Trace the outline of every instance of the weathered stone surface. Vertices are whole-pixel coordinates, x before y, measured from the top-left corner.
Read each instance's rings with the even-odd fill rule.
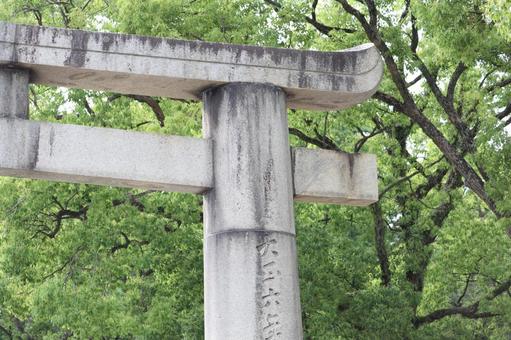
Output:
[[[0,118],[11,118],[28,119],[28,102],[29,98],[28,94],[29,86],[29,74],[28,70],[13,69],[0,66]]]
[[[206,91],[204,95],[204,136],[213,142],[213,188],[205,196],[204,204],[205,238],[204,245],[205,263],[205,329],[206,339],[302,339],[302,334],[295,239],[291,161],[287,129],[286,95],[280,88],[270,85],[242,83],[233,83]]]
[[[184,137],[177,137],[118,130],[10,119],[0,119],[0,175],[82,183],[197,193],[203,193],[214,187],[211,144],[209,140]],[[363,154],[350,155],[324,150],[298,148],[292,149],[293,165],[294,199],[299,201],[354,205],[361,206],[374,202],[378,199],[375,156]],[[240,206],[233,206],[231,211],[224,212],[228,218],[240,218],[239,226],[249,228],[255,219],[247,220],[244,215],[239,215]],[[264,212],[264,203],[261,209],[253,211],[254,216],[285,214],[278,220],[287,220],[288,210],[272,212]],[[242,148],[239,167],[244,170],[252,163],[248,154]],[[240,199],[251,200],[257,197],[234,192],[224,194],[228,199],[240,194]],[[283,180],[286,169],[282,169],[277,185],[288,185],[288,180]],[[263,179],[268,173],[266,168],[253,170]],[[227,162],[217,166],[227,172]],[[228,227],[221,223],[219,228]],[[245,190],[252,190],[249,184]]]
[[[227,85],[207,91],[204,95],[204,119],[203,123],[204,137],[213,141],[213,187],[204,209],[206,213],[215,217],[205,225],[207,233],[215,233],[235,229],[263,229],[294,233],[292,191],[291,161],[287,129],[287,114],[285,106],[285,95],[280,88],[269,85],[240,83]]]
[[[177,40],[148,37],[20,25],[0,22],[0,64],[21,66],[31,70],[31,81],[37,83],[136,94],[200,100],[202,91],[213,86],[233,82],[247,82],[270,83],[283,88],[287,94],[289,107],[322,110],[348,107],[363,101],[375,92],[382,75],[383,65],[376,48],[370,44],[338,52],[320,52]]]
[[[47,123],[15,119],[0,119],[0,175],[73,182],[182,192],[201,193],[209,189],[212,183],[211,146],[208,140],[185,137],[168,136],[111,129]]]
[[[302,338],[299,289],[296,275],[297,271],[295,236],[286,234],[260,231],[234,231],[211,235],[207,238],[204,257],[207,263],[205,267],[206,338],[231,340],[248,339],[269,339],[298,340]]]
[[[300,201],[328,203],[347,205],[362,206],[368,205],[378,200],[378,188],[377,177],[376,156],[371,154],[350,154],[327,150],[296,148],[292,150],[295,194],[295,200]]]

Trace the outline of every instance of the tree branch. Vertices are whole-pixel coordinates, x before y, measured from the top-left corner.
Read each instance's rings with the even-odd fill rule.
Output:
[[[504,119],[505,118],[509,115],[511,114],[511,100],[507,105],[502,111],[498,113],[496,117],[500,120]]]
[[[444,318],[448,316],[459,315],[467,318],[474,319],[494,317],[501,314],[490,312],[483,312],[479,313],[479,308],[480,300],[470,305],[465,307],[457,306],[449,308],[440,309],[421,317],[415,317],[414,324],[417,328],[421,326]],[[489,294],[485,299],[490,301],[496,298],[507,291],[511,288],[511,277],[508,280],[502,283]]]
[[[165,116],[159,104],[159,101],[153,98],[148,96],[138,95],[125,95],[128,97],[135,99],[135,100],[146,104],[151,108],[155,115],[160,125],[160,127],[164,127]]]
[[[497,82],[497,83],[494,84],[487,87],[486,90],[487,92],[491,92],[499,88],[501,88],[511,84],[511,78],[507,78]]]
[[[496,69],[497,68],[493,69],[488,72],[484,75],[482,80],[480,82],[478,87],[479,87],[480,90],[483,86],[488,77],[496,71],[498,70]]]
[[[490,312],[486,312],[478,313],[479,305],[479,301],[469,306],[463,307],[454,307],[442,309],[437,310],[427,315],[422,317],[418,317],[414,320],[414,324],[416,328],[418,328],[423,325],[442,319],[448,316],[457,315],[472,319],[488,318],[500,315],[499,314]]]
[[[413,122],[417,123],[426,135],[431,139],[444,155],[449,162],[464,178],[466,186],[472,190],[488,207],[498,218],[504,216],[497,210],[495,202],[491,199],[485,190],[483,181],[471,166],[457,151],[449,142],[439,129],[419,110],[413,98],[406,85],[406,82],[401,74],[390,50],[381,37],[378,31],[368,23],[365,17],[357,10],[350,5],[347,0],[337,0],[347,12],[351,14],[357,19],[364,29],[368,37],[380,51],[385,61],[388,70],[394,83],[403,99],[403,113],[409,117]],[[430,78],[433,79],[428,70],[426,72]],[[436,83],[431,83],[436,87]]]
[[[386,104],[390,106],[393,106],[396,111],[404,113],[404,103],[403,103],[396,98],[392,96],[389,94],[379,91],[377,91],[372,97],[381,101]]]
[[[164,127],[164,123],[165,117],[158,100],[148,96],[138,95],[126,95],[114,94],[108,98],[108,101],[113,101],[123,96],[134,99],[135,100],[139,102],[147,104],[152,110],[154,113],[159,123],[160,127]]]
[[[459,297],[456,302],[456,306],[461,306],[463,298],[465,297],[469,286],[472,281],[472,276],[475,274],[473,273],[468,273],[466,278],[464,288],[462,293]]]
[[[344,28],[328,26],[316,20],[316,19],[312,17],[304,16],[305,20],[315,28],[321,33],[327,36],[330,36],[331,32],[334,31],[341,31],[347,33],[354,33],[357,31],[354,29]]]
[[[410,0],[406,0],[405,3],[405,8],[402,13],[399,20],[400,20],[400,22],[405,19],[409,12],[410,6],[410,2],[411,2]]]
[[[416,23],[416,17],[413,15],[411,15],[411,32],[410,45],[410,49],[414,54],[417,53],[418,44],[419,42],[419,38],[418,31]]]
[[[116,243],[111,249],[111,253],[113,254],[117,251],[121,249],[127,249],[129,246],[131,242],[131,241],[125,233],[121,231],[122,232],[120,232],[124,239],[124,243]]]
[[[83,247],[81,246],[79,247],[78,247],[76,251],[70,256],[66,262],[56,269],[50,273],[46,275],[42,278],[42,282],[43,281],[51,277],[57,273],[62,271],[70,264],[76,260],[76,256],[83,250]]]
[[[410,87],[414,85],[419,81],[424,78],[423,77],[420,73],[419,75],[409,82],[407,82],[407,87]]]
[[[318,4],[318,0],[314,0],[312,4],[312,10],[310,16],[304,16],[304,19],[321,33],[329,37],[332,31],[342,31],[346,33],[355,33],[356,31],[355,29],[335,27],[327,25],[318,21],[316,14],[316,9]],[[263,1],[273,7],[274,11],[277,13],[282,9],[282,5],[279,2],[271,0],[265,0]]]
[[[358,131],[361,133],[362,137],[362,138],[355,143],[354,149],[354,153],[358,153],[366,142],[371,138],[372,138],[384,132],[384,130],[383,129],[379,129],[376,127],[372,132],[367,135],[365,135],[362,131]]]
[[[443,155],[442,157],[428,165],[410,174],[400,178],[386,187],[381,191],[379,195],[379,200],[389,191],[396,186],[414,177],[419,174],[423,174],[425,169],[429,168],[435,165],[444,159]],[[439,183],[443,177],[437,176],[436,171],[435,174],[427,177],[428,181],[428,187],[433,187]],[[416,196],[420,192],[424,191],[425,188],[418,189],[417,188],[415,192]]]
[[[421,199],[425,197],[434,187],[440,184],[447,173],[448,173],[448,169],[444,168],[439,168],[432,174],[428,176],[426,182],[423,184],[419,185],[416,189],[414,194],[415,198],[420,200]]]
[[[294,128],[289,128],[289,133],[296,136],[303,141],[307,143],[315,145],[321,148],[331,150],[335,150],[341,152],[343,152],[336,145],[332,144],[330,140],[328,140],[311,137],[307,135],[298,129]]]
[[[9,338],[10,339],[12,339],[12,333],[6,328],[1,325],[0,326],[0,330],[6,334]]]
[[[90,105],[86,97],[84,97],[83,102],[84,107],[87,112],[90,116],[95,116],[95,112]]]
[[[38,234],[42,234],[47,237],[51,239],[55,238],[60,231],[62,226],[63,221],[69,219],[73,219],[86,220],[87,216],[88,206],[83,206],[78,210],[71,210],[63,206],[54,198],[54,200],[57,204],[59,206],[60,210],[55,213],[50,213],[46,215],[52,218],[55,224],[54,228],[49,230],[49,231],[41,229],[37,230],[34,237]],[[44,228],[48,229],[47,227]]]
[[[111,249],[111,253],[113,254],[117,251],[121,249],[127,249],[132,243],[136,243],[141,246],[144,245],[149,244],[149,241],[145,240],[141,240],[131,239],[128,238],[127,234],[122,231],[120,232],[124,239],[124,243],[116,243]]]
[[[415,52],[414,56],[418,64],[419,69],[426,80],[429,87],[433,93],[437,101],[443,109],[451,122],[456,128],[461,135],[465,135],[468,129],[466,125],[462,120],[455,108],[453,100],[455,87],[460,76],[467,67],[461,62],[458,65],[449,82],[447,96],[444,96],[437,84],[435,79],[427,67],[418,55]]]
[[[145,207],[141,201],[140,202],[140,197],[156,192],[158,190],[148,190],[135,194],[134,194],[130,192],[127,193],[127,198],[126,200],[116,199],[112,201],[112,206],[114,207],[127,203],[131,204],[131,205],[141,212],[144,212],[145,208]]]
[[[384,286],[388,286],[391,281],[391,272],[389,266],[389,262],[385,244],[385,231],[386,229],[380,202],[377,202],[371,205],[372,212],[374,223],[375,236],[375,240],[376,250],[381,272],[381,284]]]
[[[369,24],[372,28],[377,29],[377,10],[374,0],[365,0],[369,13],[369,15],[370,19]]]
[[[24,6],[23,5],[22,11],[25,13],[33,13],[34,17],[35,17],[37,22],[39,26],[43,26],[42,14],[40,10],[40,9],[34,7]]]
[[[274,8],[274,10],[278,12],[282,7],[283,6],[279,3],[275,1],[271,0],[265,0],[263,1],[270,5]]]
[[[88,0],[81,8],[82,11],[86,11],[85,10],[89,5],[92,1],[93,0]]]
[[[380,199],[388,192],[393,188],[398,185],[408,180],[421,173],[422,172],[416,171],[408,175],[400,178],[386,187],[381,191],[379,195],[379,199]]]
[[[448,85],[447,93],[446,98],[447,102],[454,107],[454,96],[455,88],[459,79],[464,71],[468,68],[467,67],[463,62],[459,62],[453,74],[452,75]]]
[[[511,289],[511,276],[509,279],[501,283],[498,287],[494,289],[488,298],[488,300],[492,300],[496,298],[510,289]]]

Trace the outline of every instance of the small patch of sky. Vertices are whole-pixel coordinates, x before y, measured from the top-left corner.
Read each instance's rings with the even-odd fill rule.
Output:
[[[408,139],[407,138],[406,145],[407,149],[410,150],[411,155],[413,155],[416,159],[416,160],[420,162],[425,161],[428,157],[428,152],[427,141],[423,139],[423,140],[419,141],[415,141]]]
[[[60,105],[57,110],[56,117],[58,119],[62,118],[63,116],[67,114],[74,113],[76,108],[76,103],[72,102],[69,98],[69,89],[67,88],[60,87],[56,90],[63,96],[64,100],[63,104]]]
[[[108,31],[115,30],[115,29],[118,25],[116,22],[107,17],[99,14],[93,17],[91,24],[94,29],[98,31]]]
[[[398,213],[391,216],[390,217],[388,222],[387,223],[388,226],[390,230],[398,230],[400,227],[399,222],[403,215],[400,213]]]

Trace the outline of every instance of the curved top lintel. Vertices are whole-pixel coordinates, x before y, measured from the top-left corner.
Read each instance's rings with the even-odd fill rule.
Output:
[[[324,52],[180,40],[121,34],[93,32],[46,27],[22,25],[0,22],[0,64],[31,69],[31,82],[51,85],[173,98],[199,100],[202,91],[210,87],[232,82],[250,82],[271,83],[284,89],[288,95],[288,107],[318,110],[328,110],[348,107],[364,101],[375,92],[382,77],[383,63],[377,50],[371,43],[338,52]]]

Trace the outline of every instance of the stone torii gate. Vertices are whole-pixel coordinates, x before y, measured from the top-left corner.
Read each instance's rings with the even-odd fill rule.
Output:
[[[293,200],[365,206],[377,200],[376,158],[372,155],[339,153],[331,151],[288,147],[287,107],[314,110],[341,109],[362,102],[375,92],[381,78],[383,66],[377,50],[370,44],[339,52],[319,52],[188,41],[0,23],[0,175],[71,182],[204,194],[204,253],[205,329],[206,339],[302,339],[302,333],[293,206]],[[28,120],[28,83],[108,91],[120,93],[198,100],[204,101],[203,139],[32,121]]]

